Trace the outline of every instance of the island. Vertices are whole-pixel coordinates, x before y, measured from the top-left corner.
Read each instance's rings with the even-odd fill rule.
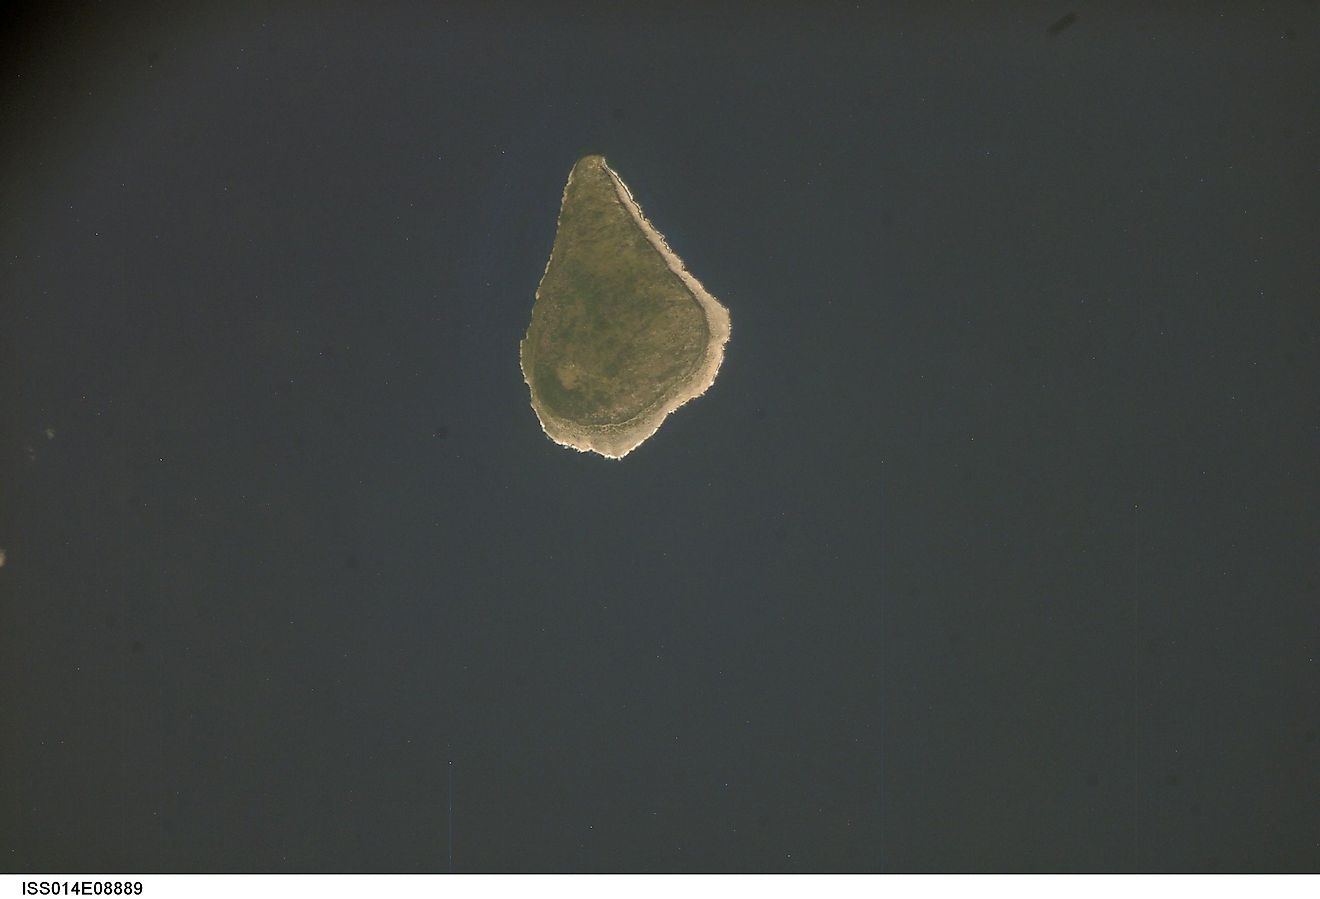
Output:
[[[533,408],[546,435],[559,445],[619,460],[654,434],[669,414],[710,388],[721,365],[730,332],[730,313],[699,283],[643,214],[629,189],[600,155],[585,156],[573,166],[564,189],[552,251],[535,296],[530,325],[520,345],[520,363]]]

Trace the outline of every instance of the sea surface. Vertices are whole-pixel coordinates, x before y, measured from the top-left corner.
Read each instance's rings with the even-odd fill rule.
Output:
[[[930,3],[863,11],[838,5],[386,4],[387,8],[191,4],[188,13],[130,2],[105,11],[28,11],[6,35],[0,175],[0,394],[4,399],[0,593],[0,847],[9,870],[512,871],[1314,870],[1319,862],[1320,680],[1317,230],[1320,225],[1320,16],[1307,5],[1220,6],[1193,13],[1028,5],[1001,12]],[[732,335],[717,382],[621,462],[556,447],[538,426],[517,361],[569,169],[585,153],[603,153],[690,271],[731,311]]]

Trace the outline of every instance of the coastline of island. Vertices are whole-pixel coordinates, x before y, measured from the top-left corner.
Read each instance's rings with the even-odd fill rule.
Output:
[[[544,432],[556,444],[582,452],[593,452],[610,459],[621,459],[656,433],[663,422],[672,412],[705,393],[713,384],[724,359],[724,349],[731,335],[730,312],[690,273],[659,231],[648,220],[625,183],[608,165],[602,156],[598,162],[613,184],[618,200],[673,274],[677,276],[705,317],[708,333],[707,345],[701,359],[687,376],[650,408],[625,421],[596,426],[583,425],[549,414],[538,401],[526,363],[526,340],[520,354],[520,369],[532,395],[532,406]],[[541,281],[549,271],[554,258],[553,249]],[[571,172],[562,196],[566,199],[572,180]],[[539,284],[535,298],[540,299]],[[565,199],[561,199],[561,217]]]

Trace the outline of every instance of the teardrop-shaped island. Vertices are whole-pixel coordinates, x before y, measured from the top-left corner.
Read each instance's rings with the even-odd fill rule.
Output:
[[[730,332],[729,312],[692,276],[640,210],[630,191],[598,154],[576,162],[565,187],[551,255],[536,294],[530,326],[520,348],[521,369],[531,395],[531,404],[546,434],[559,445],[620,459],[655,433],[668,414],[710,388],[719,369]]]

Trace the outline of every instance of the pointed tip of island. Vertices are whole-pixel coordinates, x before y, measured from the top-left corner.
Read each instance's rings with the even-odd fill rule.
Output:
[[[643,213],[627,186],[598,153],[577,160],[564,188],[554,244],[537,292],[529,331],[520,346],[520,363],[534,410],[546,435],[562,446],[619,460],[656,433],[669,414],[710,389],[720,368],[731,329],[729,313],[690,272]]]

